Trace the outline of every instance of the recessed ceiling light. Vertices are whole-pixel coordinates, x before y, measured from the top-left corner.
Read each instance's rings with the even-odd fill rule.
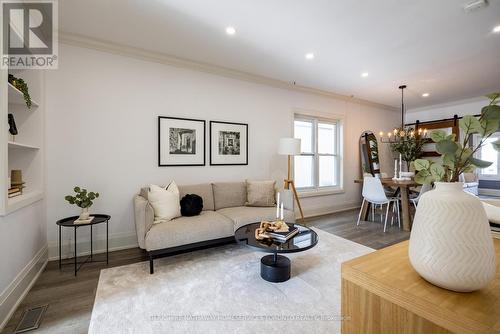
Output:
[[[226,34],[229,35],[234,35],[236,33],[236,29],[234,27],[230,26],[229,26],[227,27],[226,28]]]
[[[369,73],[367,72],[363,72],[361,75],[361,77],[365,78],[369,76]]]
[[[313,57],[315,57],[313,53],[307,53],[305,56],[306,59],[311,60],[315,58]]]
[[[493,28],[493,33],[500,33],[500,25],[497,26]]]
[[[423,97],[425,98],[430,96],[430,94],[428,93],[423,93],[422,96]]]

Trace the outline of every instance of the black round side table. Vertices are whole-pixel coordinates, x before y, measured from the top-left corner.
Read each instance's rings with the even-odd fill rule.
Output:
[[[74,227],[74,257],[73,261],[74,265],[74,275],[76,276],[78,271],[85,263],[90,262],[105,262],[103,261],[92,261],[93,253],[93,226],[102,223],[106,223],[106,264],[110,263],[109,262],[109,258],[108,245],[109,241],[108,234],[108,230],[109,220],[112,218],[108,215],[102,214],[91,214],[94,218],[90,223],[82,224],[75,224],[74,221],[78,219],[79,216],[74,216],[65,218],[57,221],[56,223],[59,227],[59,269],[63,266],[61,257],[62,247],[61,237],[62,227]],[[90,226],[91,235],[90,240],[91,244],[90,251],[90,255],[83,262],[79,263],[77,261],[77,229],[84,226]],[[64,263],[67,264],[72,264],[70,263]]]

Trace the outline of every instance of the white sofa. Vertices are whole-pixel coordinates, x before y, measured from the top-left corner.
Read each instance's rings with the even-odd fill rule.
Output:
[[[203,198],[203,210],[200,215],[191,217],[180,217],[167,222],[153,224],[154,218],[153,208],[148,201],[148,188],[142,188],[140,194],[136,195],[134,200],[135,220],[138,241],[140,248],[145,249],[148,253],[150,264],[150,274],[154,272],[153,259],[191,249],[201,248],[234,241],[234,233],[239,227],[251,223],[274,219],[276,214],[276,207],[255,207],[245,206],[247,198],[246,182],[217,182],[194,185],[179,186],[180,198],[187,194],[197,194]],[[295,217],[293,209],[293,195],[288,189],[281,192],[281,197],[284,203],[284,216],[286,222],[295,222]]]

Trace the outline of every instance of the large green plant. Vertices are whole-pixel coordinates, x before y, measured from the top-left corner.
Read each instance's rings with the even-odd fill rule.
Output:
[[[75,205],[76,205],[81,208],[88,208],[92,206],[93,204],[93,200],[94,200],[99,197],[99,193],[95,192],[89,192],[88,193],[86,189],[82,189],[78,186],[74,188],[74,192],[77,194],[74,196],[69,195],[65,196],[65,200],[69,202],[70,204]]]
[[[469,115],[463,117],[459,122],[459,126],[463,134],[463,142],[459,143],[456,139],[454,134],[448,135],[442,130],[435,130],[431,132],[431,138],[436,144],[436,151],[441,154],[441,158],[439,162],[435,162],[423,159],[418,159],[414,161],[413,165],[417,173],[415,177],[415,181],[421,184],[436,182],[457,182],[461,173],[473,172],[477,168],[485,168],[491,165],[491,162],[486,161],[475,158],[474,156],[492,134],[500,130],[500,106],[496,104],[500,98],[500,93],[495,93],[487,95],[490,100],[489,105],[483,107],[479,118]],[[481,139],[477,145],[474,145],[472,141],[473,134],[479,134]],[[492,143],[493,147],[500,152],[500,139]]]
[[[404,130],[398,129],[399,135],[394,135],[398,140],[391,144],[391,150],[396,153],[401,154],[402,160],[406,162],[409,171],[410,163],[421,157],[423,153],[423,146],[425,142],[424,138],[421,137],[420,133],[415,133],[414,128]]]

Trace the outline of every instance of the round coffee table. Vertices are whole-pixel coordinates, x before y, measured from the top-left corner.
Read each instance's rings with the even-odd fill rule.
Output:
[[[272,255],[267,255],[261,258],[261,276],[264,280],[277,283],[286,281],[290,278],[291,262],[289,258],[277,254],[284,253],[293,253],[307,250],[315,246],[318,242],[319,238],[316,232],[311,229],[299,224],[288,224],[291,228],[296,227],[299,229],[299,233],[283,243],[272,239],[257,240],[255,237],[255,230],[260,227],[260,223],[252,223],[238,228],[235,233],[235,238],[237,243],[245,245],[267,253],[272,253]]]

